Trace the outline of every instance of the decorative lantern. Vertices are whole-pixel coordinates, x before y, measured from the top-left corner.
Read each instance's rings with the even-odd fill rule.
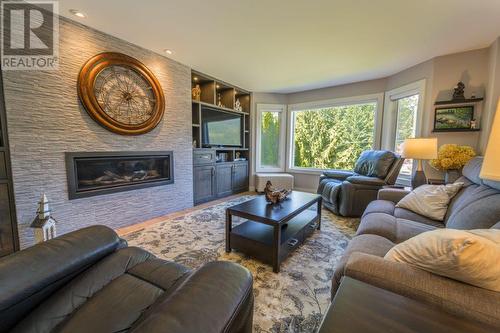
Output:
[[[38,204],[37,215],[33,221],[30,227],[34,228],[34,232],[36,243],[39,243],[56,237],[56,220],[51,216],[51,212],[49,206],[49,202],[45,194],[42,194],[41,198]]]

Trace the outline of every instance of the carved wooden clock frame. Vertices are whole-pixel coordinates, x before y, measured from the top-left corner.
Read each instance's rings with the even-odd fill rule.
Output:
[[[143,134],[150,131],[156,127],[162,119],[165,106],[165,101],[163,91],[158,80],[146,66],[136,59],[121,53],[109,52],[105,52],[97,55],[88,60],[82,68],[79,74],[78,81],[78,94],[81,101],[87,112],[94,120],[107,129],[113,132],[124,135],[136,135]],[[100,72],[111,66],[118,66],[130,69],[140,76],[150,86],[151,92],[154,97],[154,105],[152,106],[151,115],[143,122],[136,124],[128,124],[124,122],[116,120],[107,113],[100,104],[96,96],[95,89],[96,79]],[[122,98],[126,99],[127,95]]]

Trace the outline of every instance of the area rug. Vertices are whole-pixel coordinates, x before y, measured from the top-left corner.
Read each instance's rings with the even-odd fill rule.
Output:
[[[359,220],[339,217],[323,208],[322,215],[322,228],[310,237],[281,264],[280,273],[272,273],[272,267],[236,251],[226,254],[224,250],[225,236],[225,208],[251,199],[255,196],[246,195],[171,219],[159,222],[124,236],[130,245],[144,248],[161,258],[181,263],[194,269],[214,260],[225,260],[238,263],[251,270],[254,280],[255,307],[254,312],[254,333],[283,333],[316,332],[330,302],[330,290],[334,267],[357,228]],[[233,221],[235,225],[244,221],[234,217]]]

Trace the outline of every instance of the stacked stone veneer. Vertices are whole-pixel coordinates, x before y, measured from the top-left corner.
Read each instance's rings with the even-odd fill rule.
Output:
[[[102,224],[115,228],[126,226],[184,208],[192,206],[192,160],[191,135],[190,68],[150,51],[61,17],[60,22],[60,42],[59,46],[60,66],[58,71],[3,71],[3,77],[16,206],[20,243],[23,248],[34,243],[33,231],[28,227],[35,215],[38,201],[42,192],[46,193],[52,204],[52,215],[58,222],[58,235],[93,224]],[[90,118],[80,103],[77,94],[77,77],[81,67],[90,57],[105,51],[121,52],[136,58],[148,66],[160,81],[165,94],[166,106],[163,120],[156,129],[144,135],[136,136],[124,136],[115,134],[101,127]],[[79,199],[69,201],[64,152],[91,151],[145,151],[150,150],[174,150],[175,184]]]

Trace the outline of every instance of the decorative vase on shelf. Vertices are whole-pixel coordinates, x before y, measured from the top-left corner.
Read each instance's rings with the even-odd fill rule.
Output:
[[[449,169],[451,170],[446,170],[445,175],[445,184],[450,184],[455,182],[461,175],[461,170],[453,169]]]

